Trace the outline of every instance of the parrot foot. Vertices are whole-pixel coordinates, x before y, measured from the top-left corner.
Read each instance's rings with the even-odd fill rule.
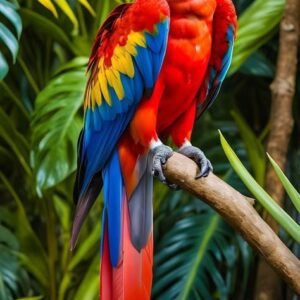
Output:
[[[152,149],[153,157],[152,175],[157,178],[158,178],[158,180],[167,185],[170,189],[174,190],[178,190],[178,185],[169,182],[166,178],[163,172],[163,167],[166,163],[168,159],[172,156],[173,152],[173,150],[168,146],[162,144]]]
[[[191,159],[196,162],[196,163],[200,169],[199,173],[197,174],[195,178],[198,179],[202,177],[206,177],[210,174],[209,173],[213,171],[213,168],[211,163],[200,149],[191,145],[190,145],[180,148],[178,152]]]

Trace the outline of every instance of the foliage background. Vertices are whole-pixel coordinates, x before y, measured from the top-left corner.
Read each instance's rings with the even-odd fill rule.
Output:
[[[106,0],[71,0],[40,1],[24,0],[16,1],[0,0],[0,99],[0,300],[16,299],[87,300],[97,299],[98,289],[99,248],[102,202],[100,196],[83,229],[76,251],[70,254],[69,245],[73,209],[72,190],[76,160],[76,149],[77,137],[82,124],[82,101],[86,79],[85,68],[93,40],[100,25],[117,2]],[[251,299],[255,280],[256,255],[244,241],[211,209],[184,192],[172,192],[158,183],[155,188],[155,261],[153,299]],[[284,0],[235,0],[239,17],[239,30],[232,67],[216,104],[197,123],[193,139],[195,145],[201,146],[213,163],[215,172],[245,195],[249,193],[232,170],[220,146],[217,129],[221,128],[240,157],[259,183],[263,185],[266,161],[264,146],[269,129],[270,101],[271,96],[269,86],[273,79],[278,48],[278,25],[282,15]],[[299,190],[300,155],[299,132],[300,128],[299,107],[300,85],[298,84],[294,110],[295,126],[289,152],[287,174]],[[283,232],[282,238],[298,255],[300,250]],[[300,217],[291,211],[295,218]]]

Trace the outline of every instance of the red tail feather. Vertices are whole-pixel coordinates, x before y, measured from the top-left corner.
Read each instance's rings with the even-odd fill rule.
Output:
[[[131,243],[128,207],[125,204],[123,214],[123,235],[122,258],[118,267],[114,268],[111,266],[109,258],[109,248],[107,234],[107,230],[105,230],[101,268],[100,300],[130,300],[134,299],[145,300],[150,299],[151,294],[152,278],[153,252],[153,239],[151,234],[147,245],[140,253],[135,249]]]

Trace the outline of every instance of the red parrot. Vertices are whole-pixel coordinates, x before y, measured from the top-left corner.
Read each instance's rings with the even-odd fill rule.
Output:
[[[163,166],[172,154],[172,149],[161,142],[170,138],[178,148],[178,151],[196,161],[200,168],[199,177],[207,176],[212,169],[211,164],[202,151],[190,143],[194,122],[215,100],[231,63],[237,21],[235,9],[231,0],[136,0],[133,4],[122,4],[113,10],[98,32],[88,65],[89,77],[85,93],[84,108],[84,126],[78,141],[78,166],[74,191],[74,200],[77,205],[72,235],[71,247],[74,248],[81,226],[85,217],[103,187],[104,194],[103,229],[102,235],[100,299],[108,300],[113,299],[150,299],[152,280],[153,240],[152,192],[153,186],[153,175],[172,188],[176,187],[167,181],[163,173]]]

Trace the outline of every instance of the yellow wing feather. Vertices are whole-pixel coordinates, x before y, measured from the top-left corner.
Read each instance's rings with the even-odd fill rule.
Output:
[[[109,93],[107,81],[106,77],[105,72],[101,71],[103,72],[99,72],[98,76],[98,80],[100,84],[101,93],[102,93],[104,98],[107,103],[107,104],[111,106],[112,104],[111,98]]]
[[[95,105],[95,102],[98,106],[101,105],[102,101],[102,95],[100,91],[100,86],[98,81],[96,81],[96,82],[93,86],[93,90],[92,88],[93,93],[93,97],[92,101]]]
[[[95,105],[100,106],[104,100],[109,106],[112,106],[112,100],[109,91],[109,86],[114,89],[119,100],[123,100],[125,97],[125,93],[121,79],[121,74],[127,75],[128,77],[133,78],[135,74],[133,59],[138,53],[137,46],[146,48],[146,39],[144,33],[140,32],[132,32],[128,36],[126,44],[123,46],[119,45],[115,47],[111,60],[111,66],[106,66],[103,57],[99,61],[96,71],[92,73],[92,80],[90,80],[90,86],[87,87],[87,91],[85,97],[85,108],[90,107],[94,108]]]

